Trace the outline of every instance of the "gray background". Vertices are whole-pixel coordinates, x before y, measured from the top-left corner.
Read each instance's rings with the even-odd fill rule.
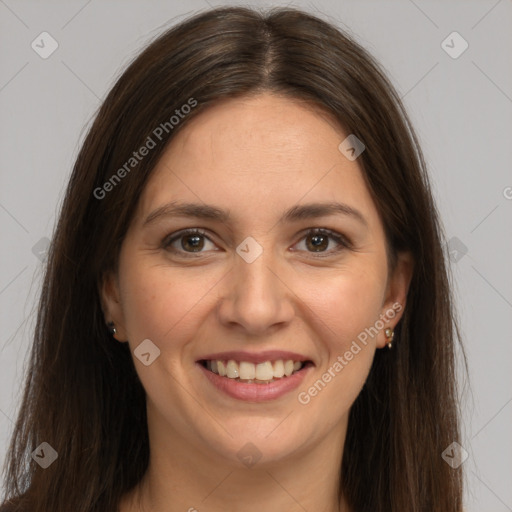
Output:
[[[511,256],[512,173],[512,69],[510,65],[512,1],[352,1],[318,0],[314,2],[252,2],[257,6],[294,5],[324,16],[352,34],[381,61],[405,101],[422,143],[450,246],[456,296],[470,369],[470,388],[463,401],[464,419],[463,446],[470,456],[464,463],[468,481],[466,511],[512,511],[512,389],[511,382],[512,274]],[[188,0],[184,2],[100,1],[36,2],[0,0],[1,65],[0,70],[0,242],[0,464],[4,459],[18,405],[34,321],[34,305],[40,287],[45,238],[50,238],[58,209],[77,150],[92,117],[119,72],[147,41],[186,15],[221,3],[210,0]],[[40,57],[30,45],[45,30],[58,42],[58,48],[47,60]],[[468,49],[457,58],[450,57],[440,44],[455,30],[469,43]],[[454,37],[447,42],[455,52],[462,47]]]

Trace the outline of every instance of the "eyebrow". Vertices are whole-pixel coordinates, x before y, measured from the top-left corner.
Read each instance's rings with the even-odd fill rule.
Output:
[[[222,223],[227,223],[230,219],[230,212],[211,205],[192,203],[182,203],[173,201],[156,209],[148,215],[144,222],[143,227],[165,217],[190,217],[218,221]],[[360,211],[346,204],[335,202],[327,203],[311,203],[303,205],[296,205],[287,210],[280,218],[278,222],[295,222],[306,219],[310,219],[339,214],[356,219],[362,224],[367,227],[368,223]]]

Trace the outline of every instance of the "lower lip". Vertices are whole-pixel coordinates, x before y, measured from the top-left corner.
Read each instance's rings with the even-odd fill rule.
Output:
[[[245,401],[254,402],[262,402],[276,399],[290,392],[298,387],[312,366],[304,368],[288,377],[284,377],[269,384],[245,383],[216,374],[207,369],[202,364],[197,363],[208,380],[218,389],[233,398]]]

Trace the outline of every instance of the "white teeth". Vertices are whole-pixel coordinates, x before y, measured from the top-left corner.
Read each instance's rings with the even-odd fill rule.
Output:
[[[293,360],[287,360],[284,364],[284,368],[285,374],[286,376],[290,376],[293,372],[293,368],[294,364]]]
[[[215,373],[221,376],[251,382],[255,380],[260,381],[271,382],[275,379],[279,379],[285,376],[289,376],[303,367],[304,363],[300,361],[286,360],[267,361],[256,364],[245,361],[238,362],[234,360],[225,361],[219,360],[210,360],[206,362],[206,368]]]
[[[239,373],[239,368],[237,363],[233,360],[229,360],[226,367],[227,375],[228,378],[236,378],[240,376]]]
[[[256,379],[261,380],[270,380],[274,378],[272,363],[269,361],[265,361],[267,362],[257,364],[256,367]]]
[[[217,361],[217,373],[221,376],[226,376],[226,369],[225,365],[223,361]]]
[[[249,362],[240,362],[239,367],[240,379],[247,380],[255,379],[256,377],[256,369],[254,364]]]
[[[273,369],[273,373],[275,378],[281,378],[285,375],[284,368],[284,364],[282,360],[278,360],[274,362]]]

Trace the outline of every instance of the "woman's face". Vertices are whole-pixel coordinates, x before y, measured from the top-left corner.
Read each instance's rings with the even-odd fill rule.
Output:
[[[134,219],[122,246],[118,274],[106,280],[102,291],[109,317],[116,324],[118,340],[128,340],[136,369],[147,394],[149,432],[153,443],[225,461],[247,462],[247,455],[260,463],[291,459],[329,441],[330,449],[341,453],[349,410],[365,382],[376,350],[385,346],[385,328],[397,325],[410,279],[410,260],[402,254],[392,275],[388,275],[384,229],[357,160],[350,161],[337,147],[350,134],[342,132],[332,121],[298,102],[269,94],[251,97],[224,101],[200,114],[179,132],[163,155],[142,194]],[[171,209],[195,204],[179,213]],[[185,234],[186,229],[200,230],[200,234]],[[342,206],[329,209],[324,205],[336,203]],[[296,372],[286,377],[294,363]]]

